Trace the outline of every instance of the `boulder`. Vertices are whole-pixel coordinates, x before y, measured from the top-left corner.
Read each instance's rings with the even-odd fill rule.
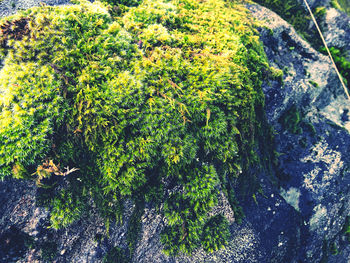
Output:
[[[345,232],[349,226],[350,204],[350,169],[350,102],[346,97],[329,59],[314,49],[297,34],[293,27],[271,11],[258,5],[249,4],[247,7],[256,19],[263,21],[259,30],[270,65],[283,71],[283,82],[276,80],[262,84],[265,95],[265,108],[267,120],[274,130],[276,161],[272,170],[258,173],[261,190],[254,195],[239,198],[245,214],[241,224],[235,223],[233,212],[225,196],[221,193],[219,203],[211,213],[224,212],[230,223],[231,238],[227,247],[211,254],[207,254],[199,248],[191,257],[184,255],[175,258],[163,255],[160,234],[166,223],[161,211],[147,204],[142,218],[140,235],[135,247],[132,262],[166,263],[185,262],[235,262],[239,263],[298,262],[348,262],[350,258],[349,236]],[[103,220],[94,209],[84,218],[65,229],[57,231],[47,228],[49,224],[49,210],[36,206],[38,189],[35,185],[16,180],[7,180],[0,183],[0,262],[43,262],[43,254],[47,261],[58,262],[102,262],[102,258],[113,246],[127,250],[127,229],[135,206],[130,202],[125,203],[125,212],[121,224],[112,222],[106,235]],[[327,41],[330,45],[349,49],[350,42],[349,17],[333,8],[327,8],[325,23],[327,29],[325,35]],[[4,0],[0,5],[0,16],[7,16],[19,8],[28,8],[40,3],[35,1],[17,1],[14,6],[10,0]],[[66,0],[50,1],[46,4],[67,4]],[[19,236],[23,242],[17,242]]]

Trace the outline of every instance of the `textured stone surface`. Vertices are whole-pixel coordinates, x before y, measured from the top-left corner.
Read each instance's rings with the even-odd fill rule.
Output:
[[[280,183],[280,194],[289,203],[300,212],[300,219],[304,223],[298,227],[300,234],[300,246],[297,257],[304,262],[320,262],[321,259],[332,258],[329,248],[330,244],[336,243],[343,251],[337,258],[338,262],[346,262],[350,259],[348,251],[348,242],[337,242],[342,239],[342,230],[346,217],[350,212],[350,205],[349,198],[350,194],[348,166],[350,162],[350,156],[348,152],[350,138],[349,134],[350,128],[349,118],[350,102],[346,99],[344,92],[328,57],[324,56],[313,50],[309,44],[303,41],[289,25],[270,11],[257,6],[251,6],[250,11],[260,20],[268,20],[267,27],[273,30],[273,34],[265,28],[261,31],[266,53],[272,66],[284,70],[284,87],[280,87],[279,83],[272,83],[263,87],[266,95],[266,110],[269,121],[276,131],[276,149],[280,154],[277,174],[284,178]],[[283,125],[284,114],[294,107],[300,112],[301,119],[298,125],[300,129],[296,134],[287,130]],[[350,31],[343,30],[344,38],[350,37]]]
[[[333,8],[327,10],[324,20],[323,26],[323,30],[325,35],[325,39],[328,45],[336,47],[345,51],[347,51],[347,56],[350,60],[350,33],[349,35],[350,27],[350,19],[345,13],[341,12]]]
[[[36,6],[40,6],[40,4],[55,5],[59,5],[68,4],[71,2],[68,0],[2,0],[0,3],[0,18],[3,17],[11,15],[15,13],[19,10],[23,10]]]
[[[350,33],[349,35],[350,27],[350,19],[348,15],[343,12],[337,9],[332,7],[331,0],[308,0],[309,5],[313,8],[320,7],[326,7],[326,12],[319,23],[326,42],[329,47],[335,47],[342,50],[347,51],[347,56],[350,60]],[[305,6],[304,1],[302,0],[297,0],[301,5]],[[312,28],[311,24],[308,28]],[[318,38],[318,33],[316,35]],[[315,28],[312,29],[315,30]]]
[[[350,214],[350,178],[349,174],[350,162],[350,103],[346,98],[328,58],[314,50],[310,45],[300,38],[291,26],[271,11],[256,5],[250,5],[249,9],[256,18],[267,22],[260,30],[266,53],[271,65],[284,71],[284,85],[275,80],[264,84],[263,90],[266,96],[266,116],[275,131],[275,149],[278,153],[278,164],[272,174],[258,174],[262,190],[254,196],[248,196],[240,200],[244,208],[245,218],[240,226],[233,221],[233,213],[226,198],[221,194],[218,206],[212,211],[213,215],[219,212],[224,213],[231,223],[230,229],[232,236],[228,246],[218,252],[208,255],[202,250],[197,250],[191,258],[183,255],[177,258],[168,257],[163,254],[160,234],[166,223],[160,211],[156,211],[153,207],[146,205],[139,241],[136,246],[133,262],[167,263],[184,262],[231,262],[244,263],[317,262],[328,259],[328,262],[350,262],[350,248],[342,230],[347,216]],[[109,249],[115,246],[127,248],[126,233],[128,222],[134,208],[131,202],[125,202],[125,213],[122,224],[111,223],[109,236],[105,236],[103,221],[94,210],[88,212],[82,220],[67,228],[59,231],[47,230],[49,211],[35,205],[37,187],[27,182],[10,180],[0,183],[0,237],[13,237],[9,234],[32,237],[38,246],[27,250],[21,260],[13,253],[7,253],[0,249],[0,262],[41,262],[42,245],[53,241],[57,246],[57,255],[53,262],[100,262]],[[349,19],[334,9],[328,9],[326,16],[326,39],[331,44],[336,41],[334,45],[348,47],[350,38]],[[17,8],[26,8],[39,4],[39,1],[16,1],[14,8],[10,0],[3,0],[0,5],[0,16],[12,14]],[[295,134],[282,122],[287,113],[298,110],[300,116]],[[331,255],[331,245],[335,245],[340,252],[336,255]],[[49,4],[64,4],[68,1],[45,1]],[[16,246],[17,251],[24,250],[23,246]],[[0,241],[0,247],[4,248],[6,243]],[[318,1],[309,1],[314,5]]]

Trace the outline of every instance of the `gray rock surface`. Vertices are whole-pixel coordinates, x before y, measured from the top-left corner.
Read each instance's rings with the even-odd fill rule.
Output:
[[[146,205],[139,241],[136,246],[133,262],[165,263],[186,262],[288,263],[305,262],[309,263],[325,261],[342,263],[350,261],[350,247],[343,230],[346,219],[350,214],[350,169],[350,103],[346,98],[335,73],[328,58],[314,50],[309,44],[302,40],[291,26],[271,11],[256,5],[249,5],[249,9],[256,18],[267,22],[260,30],[262,41],[271,66],[284,71],[284,85],[277,81],[264,84],[263,88],[266,98],[266,114],[269,124],[275,129],[275,149],[279,153],[278,162],[271,175],[263,173],[258,175],[262,189],[254,198],[250,196],[240,199],[246,216],[240,226],[233,221],[233,213],[226,199],[222,194],[218,205],[212,213],[223,212],[230,221],[231,239],[227,247],[213,254],[205,254],[203,250],[196,251],[192,257],[182,255],[176,258],[164,256],[159,236],[167,221],[151,206]],[[27,182],[9,180],[0,183],[0,262],[45,262],[41,255],[51,250],[49,244],[56,244],[54,251],[56,255],[52,262],[100,262],[109,249],[115,246],[127,248],[126,233],[129,219],[134,208],[131,202],[125,202],[125,213],[122,224],[112,223],[107,237],[103,221],[94,209],[81,220],[68,228],[58,231],[47,229],[49,222],[49,211],[36,206],[36,186]],[[339,21],[334,9],[328,9],[326,18],[328,29],[326,36],[327,40],[349,45],[350,29],[347,29],[346,18]],[[42,1],[17,1],[14,8],[10,0],[4,0],[0,4],[0,16],[12,14],[18,8],[26,8],[37,5]],[[69,1],[46,1],[47,4],[64,4]],[[27,242],[18,242],[19,237]],[[39,245],[30,247],[31,242]],[[333,26],[339,30],[334,32]],[[333,250],[336,246],[338,253]]]
[[[325,39],[328,45],[336,47],[344,50],[348,52],[348,57],[350,60],[350,33],[349,35],[350,27],[350,18],[344,13],[334,8],[328,9],[324,18],[323,29],[325,35]]]
[[[349,119],[350,103],[345,96],[339,81],[328,57],[319,54],[307,43],[301,39],[291,27],[270,11],[258,6],[250,6],[253,15],[260,20],[268,20],[267,26],[272,32],[264,27],[261,32],[266,53],[272,66],[284,70],[284,86],[280,87],[280,83],[272,83],[264,86],[264,92],[266,96],[266,111],[269,122],[275,129],[276,150],[280,153],[277,175],[285,179],[280,182],[280,195],[299,212],[304,226],[300,226],[301,233],[300,238],[299,260],[303,262],[318,262],[333,257],[328,248],[334,244],[340,248],[348,247],[337,257],[338,262],[348,262],[350,258],[348,251],[349,243],[343,242],[344,238],[342,231],[346,218],[350,212],[350,181],[348,169],[350,158],[348,151],[350,136],[349,137],[350,126]],[[300,122],[294,124],[298,130],[293,133],[283,121],[288,113],[295,114],[297,110],[300,115]],[[342,33],[350,37],[350,29]]]
[[[350,19],[348,15],[341,11],[333,7],[332,0],[307,0],[311,8],[324,7],[326,8],[326,12],[324,16],[320,18],[319,24],[327,44],[330,47],[335,47],[342,50],[347,51],[347,56],[350,60],[350,33],[349,35],[350,27]],[[309,27],[310,31],[308,33],[311,35],[315,35],[315,37],[319,37],[318,33],[313,25],[314,24],[311,20]],[[303,0],[297,0],[299,4],[305,7],[305,12],[308,12],[305,5]]]
[[[0,3],[0,18],[3,17],[15,14],[17,12],[20,10],[24,10],[35,6],[40,6],[40,4],[53,5],[58,5],[69,4],[71,0],[1,0]]]

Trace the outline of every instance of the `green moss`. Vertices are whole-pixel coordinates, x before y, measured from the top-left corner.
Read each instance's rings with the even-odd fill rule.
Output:
[[[324,18],[325,15],[327,11],[326,7],[322,6],[318,6],[320,7],[316,7],[314,15],[318,18]]]
[[[233,189],[229,187],[228,188],[228,194],[227,194],[230,205],[234,213],[235,221],[236,223],[241,224],[244,217],[244,215],[243,208],[240,206],[238,201],[236,197]]]
[[[350,216],[347,216],[345,222],[344,226],[343,226],[342,230],[343,236],[344,234],[347,238],[347,240],[350,244]]]
[[[51,226],[56,229],[67,226],[78,219],[79,219],[85,205],[79,198],[70,192],[65,191],[67,190],[61,190],[57,195],[52,202],[52,208],[50,220],[51,222]]]
[[[340,6],[338,1],[336,0],[331,0],[330,3],[332,7],[337,9],[340,10],[342,9],[341,6]]]
[[[320,87],[319,86],[317,82],[310,80],[309,83],[316,88]]]
[[[297,134],[301,134],[304,132],[308,132],[313,136],[317,135],[316,134],[316,130],[313,124],[305,118],[305,113],[304,113],[295,106],[294,105],[288,109],[283,113],[279,119],[279,123],[283,126],[283,128],[291,133]],[[300,138],[299,143],[302,147],[306,147],[307,146],[307,142],[305,138]]]
[[[285,129],[292,133],[297,134],[301,134],[303,131],[301,126],[302,116],[299,110],[294,106],[292,106],[292,107],[284,112],[281,116],[279,120],[279,121]]]
[[[271,78],[280,82],[281,84],[283,81],[283,76],[284,74],[282,70],[274,68],[275,67],[271,67]]]
[[[126,7],[120,12],[99,2],[82,1],[75,5],[55,7],[47,6],[34,8],[1,20],[0,54],[5,64],[0,73],[0,177],[28,177],[50,190],[43,204],[52,207],[51,222],[53,228],[64,227],[80,218],[92,202],[106,219],[107,233],[110,220],[121,221],[122,203],[124,199],[143,200],[155,203],[164,202],[164,210],[168,225],[162,237],[167,253],[190,252],[203,244],[207,214],[217,202],[218,187],[229,188],[228,179],[247,177],[241,181],[256,188],[256,179],[248,170],[259,161],[255,151],[263,117],[259,112],[264,106],[264,97],[260,86],[263,80],[273,74],[268,65],[267,60],[248,11],[236,2],[183,0],[177,1],[156,1],[146,0],[136,7]],[[129,226],[128,242],[132,253],[140,228],[140,219],[143,209],[139,208]],[[221,225],[212,228],[215,233],[225,232]],[[68,170],[68,166],[80,170]],[[221,240],[215,248],[221,247]]]
[[[316,130],[314,126],[311,122],[305,121],[304,120],[304,124],[310,133],[314,136],[316,135]]]
[[[342,50],[334,47],[330,47],[329,49],[331,53],[335,63],[340,73],[344,79],[344,80],[349,90],[350,80],[350,61],[346,58],[347,52],[347,50]],[[327,54],[326,49],[324,48],[319,49],[325,54]]]
[[[332,6],[337,9],[347,13],[349,16],[350,14],[350,1],[348,0],[332,0],[331,3]]]
[[[219,214],[219,215],[214,216],[208,220],[203,229],[202,240],[203,248],[208,252],[213,252],[227,245],[230,234],[228,227],[229,224],[227,220],[223,215]]]
[[[132,214],[130,219],[128,223],[128,226],[126,238],[128,244],[130,257],[132,256],[135,248],[139,239],[142,226],[141,218],[144,212],[144,210],[145,204],[143,200],[137,200]]]
[[[125,6],[135,6],[139,5],[142,1],[143,0],[104,0],[101,2],[105,2],[114,6],[124,5]],[[123,7],[118,7],[121,8]]]
[[[338,255],[339,253],[339,251],[336,243],[334,242],[333,241],[330,245],[330,246],[329,250],[330,248],[330,253],[333,255]]]

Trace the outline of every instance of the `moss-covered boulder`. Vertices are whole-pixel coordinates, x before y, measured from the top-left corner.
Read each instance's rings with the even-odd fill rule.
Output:
[[[46,190],[44,204],[52,208],[51,223],[54,228],[64,227],[78,219],[92,205],[96,205],[108,223],[111,218],[121,218],[123,200],[130,198],[136,202],[165,203],[164,211],[168,224],[162,238],[167,253],[191,252],[200,245],[210,251],[218,249],[226,243],[219,233],[227,234],[227,224],[220,217],[208,219],[208,212],[215,206],[219,189],[232,194],[229,180],[247,175],[250,166],[257,162],[256,141],[261,124],[256,111],[263,109],[264,101],[260,86],[263,80],[271,74],[253,22],[248,13],[237,1],[210,0],[206,1],[188,0],[156,1],[146,0],[136,7],[110,6],[97,2],[81,1],[75,5],[62,7],[41,6],[1,20],[0,50],[4,65],[0,72],[0,178],[10,177],[32,179]],[[217,228],[213,223],[220,219]]]

